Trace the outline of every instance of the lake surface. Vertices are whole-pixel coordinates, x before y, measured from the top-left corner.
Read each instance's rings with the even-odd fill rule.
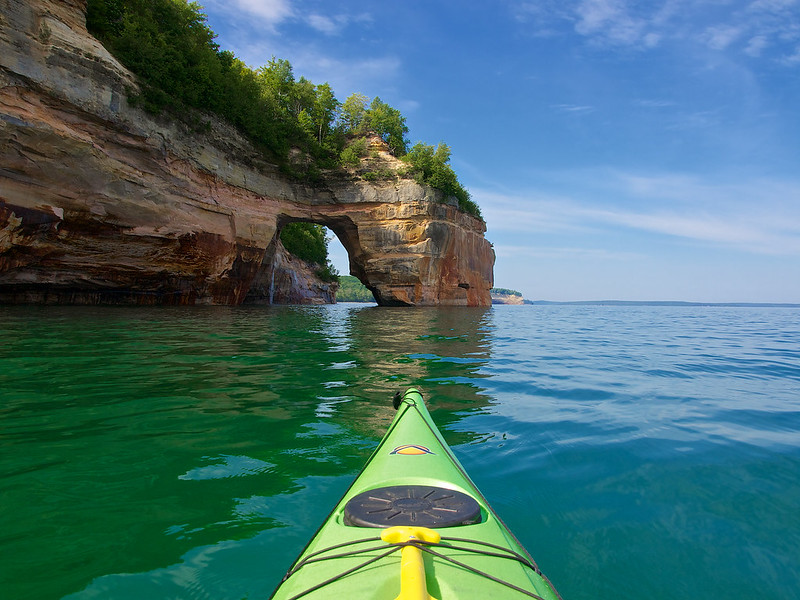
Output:
[[[391,395],[411,385],[420,386],[442,433],[481,490],[566,599],[800,599],[800,309],[786,308],[607,306],[498,306],[488,309],[395,309],[343,303],[335,306],[234,308],[0,307],[0,599],[265,599],[376,446],[393,415]]]

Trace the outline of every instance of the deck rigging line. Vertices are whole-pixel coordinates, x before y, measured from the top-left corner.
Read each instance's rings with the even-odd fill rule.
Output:
[[[535,600],[544,600],[542,597],[432,549],[439,548],[462,551],[485,556],[513,560],[540,574],[538,568],[525,557],[511,550],[490,543],[464,538],[444,538],[438,543],[429,543],[416,540],[393,544],[387,550],[385,543],[328,555],[329,552],[368,542],[382,542],[379,536],[375,536],[338,544],[312,553],[298,563],[284,576],[283,581],[299,571],[304,565],[327,560],[350,557],[371,552],[384,550],[380,554],[371,557],[364,562],[325,580],[293,596],[288,600],[297,600],[304,596],[368,566],[400,550],[405,546],[412,546],[433,556],[516,591]],[[453,541],[472,544],[502,551],[498,552],[449,543]]]

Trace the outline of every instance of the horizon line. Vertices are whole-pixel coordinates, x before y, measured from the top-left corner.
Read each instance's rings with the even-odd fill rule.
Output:
[[[775,307],[800,308],[800,303],[774,302],[714,302],[692,301],[656,301],[652,300],[648,301],[628,300],[592,300],[570,301],[531,300],[525,299],[524,303],[528,304],[549,305],[651,305],[674,306],[708,306],[731,307]]]

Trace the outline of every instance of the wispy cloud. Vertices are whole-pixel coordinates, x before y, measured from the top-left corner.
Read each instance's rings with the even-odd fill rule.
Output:
[[[394,90],[403,64],[400,58],[392,55],[370,56],[359,59],[348,57],[337,57],[316,44],[297,44],[292,40],[280,38],[259,38],[250,40],[240,39],[233,50],[243,61],[252,67],[256,67],[266,64],[272,56],[291,57],[291,62],[296,76],[302,76],[317,84],[329,82],[337,96],[341,101],[352,93],[363,93],[369,96],[385,95],[387,90]],[[406,110],[419,105],[414,100],[406,99]]]
[[[781,60],[782,63],[788,66],[795,66],[800,64],[800,46],[798,46],[793,53],[785,55]]]
[[[761,56],[762,52],[768,45],[768,40],[766,36],[761,33],[750,38],[744,50],[744,52],[750,56],[755,57]]]
[[[605,248],[557,246],[529,246],[500,244],[494,246],[495,253],[498,258],[517,258],[582,260],[593,259],[607,261],[627,261],[640,259],[643,255],[636,252],[613,251]]]
[[[297,22],[304,23],[315,30],[327,35],[336,35],[340,33],[349,25],[355,23],[368,23],[372,21],[371,15],[365,12],[351,14],[338,12],[330,14],[325,14],[321,12],[304,12],[298,5],[290,0],[228,0],[228,8],[242,11],[255,18],[272,33],[277,33],[280,26],[288,22]],[[225,4],[225,0],[207,0],[208,2],[222,6]]]
[[[717,50],[725,50],[734,42],[743,36],[745,32],[744,27],[736,25],[724,24],[710,27],[706,30],[705,35],[706,44],[711,48]]]
[[[363,93],[369,96],[381,95],[381,91],[393,86],[403,63],[398,57],[389,55],[369,57],[358,60],[339,58],[320,52],[313,48],[309,48],[304,51],[293,53],[297,70],[316,83],[329,82],[341,99],[355,92]]]
[[[265,24],[272,28],[295,15],[290,0],[228,0],[233,8],[237,8],[257,17],[262,20]]]
[[[311,13],[305,17],[306,22],[316,30],[328,35],[337,35],[343,31],[346,27],[352,23],[368,23],[372,22],[372,16],[368,13],[362,13],[354,15],[348,14],[324,15],[316,13]]]
[[[589,113],[594,111],[594,107],[585,105],[561,104],[556,104],[549,107],[559,112],[569,113],[574,114]]]
[[[225,41],[227,47],[253,69],[265,64],[274,56],[290,60],[296,76],[303,76],[317,84],[329,82],[340,100],[355,92],[371,95],[385,95],[388,89],[394,89],[402,66],[399,56],[364,53],[361,59],[346,53],[339,55],[331,50],[332,46],[327,38],[340,35],[348,28],[360,27],[371,28],[374,16],[368,12],[342,12],[338,10],[324,11],[329,5],[317,5],[314,11],[305,10],[303,3],[296,0],[206,0],[205,4],[215,7],[220,13],[240,12],[230,28],[235,34]],[[312,29],[296,35],[286,35],[287,30],[295,32],[305,27]],[[418,105],[413,99],[405,99],[406,108]]]
[[[346,21],[317,14],[309,14],[306,21],[315,29],[326,34],[335,34],[341,31],[342,27],[346,24]]]
[[[643,108],[658,109],[668,108],[674,106],[675,106],[675,102],[670,100],[652,99],[636,99],[632,101],[633,105],[638,106]]]
[[[623,0],[583,0],[575,7],[575,15],[577,19],[575,26],[575,32],[585,36],[599,36],[614,44],[630,45],[643,43],[649,45],[645,38],[647,31],[647,21],[632,14]],[[653,42],[656,38],[651,38]]]
[[[513,5],[511,11],[512,17],[537,31],[564,31],[565,25],[594,45],[647,50],[671,42],[685,46],[701,46],[717,52],[736,51],[754,58],[765,56],[768,50],[772,59],[791,66],[800,60],[800,2],[796,0],[734,0],[727,2],[724,10],[715,10],[713,4],[680,0],[661,0],[657,2],[643,3],[632,0],[540,0]]]
[[[483,190],[473,190],[474,197],[482,207],[491,231],[561,234],[574,233],[615,236],[621,228],[737,249],[748,253],[800,256],[800,207],[796,204],[800,194],[800,181],[786,182],[762,180],[723,182],[708,181],[684,175],[654,176],[615,172],[595,173],[574,173],[572,179],[599,182],[585,187],[579,198],[574,191],[570,196],[549,195],[537,192],[526,195],[505,194]]]

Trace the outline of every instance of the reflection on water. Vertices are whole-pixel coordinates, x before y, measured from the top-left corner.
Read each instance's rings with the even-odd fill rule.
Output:
[[[431,381],[448,382],[459,390],[438,394],[440,408],[466,410],[486,402],[474,386],[458,383],[490,358],[485,325],[491,311],[394,310],[350,305],[328,307],[212,308],[188,310],[112,308],[3,308],[2,339],[2,475],[5,481],[2,544],[6,561],[0,597],[54,598],[81,589],[96,577],[111,573],[150,572],[187,554],[201,565],[174,567],[185,575],[204,565],[209,553],[192,550],[211,544],[214,558],[241,550],[235,539],[259,545],[259,532],[296,525],[299,519],[317,526],[321,513],[316,505],[300,518],[295,512],[308,491],[324,487],[326,503],[340,493],[374,447],[393,416],[391,398],[398,389]],[[131,599],[149,589],[157,598],[170,594],[148,574],[140,586],[126,587],[132,576],[99,581],[80,594],[91,597],[94,589]],[[280,566],[250,577],[271,584],[292,557],[280,550]],[[472,356],[476,362],[460,366],[437,357]],[[220,587],[230,587],[229,575],[220,574]],[[51,574],[44,580],[38,576],[44,563]],[[169,568],[162,574],[171,580],[179,576]],[[291,498],[291,508],[279,506],[282,498]]]
[[[0,307],[0,583],[0,598],[265,598],[365,461],[392,419],[392,394],[411,385],[423,388],[435,420],[476,482],[566,598],[723,597],[752,594],[770,598],[797,598],[800,537],[800,402],[797,391],[800,380],[800,316],[791,310],[628,307],[496,307],[489,309],[395,309],[358,305],[320,307],[90,308]]]

